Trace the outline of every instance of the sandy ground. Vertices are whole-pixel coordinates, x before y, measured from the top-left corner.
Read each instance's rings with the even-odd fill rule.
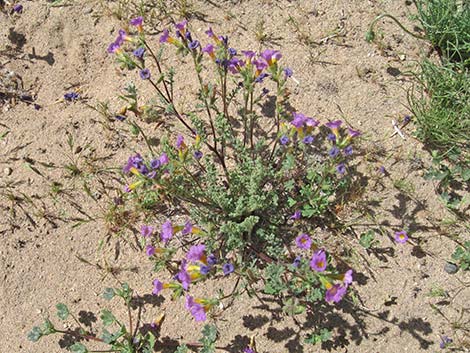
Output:
[[[452,323],[468,321],[470,290],[462,283],[469,278],[466,273],[448,274],[442,269],[456,246],[451,235],[469,240],[469,235],[457,225],[445,225],[451,216],[436,196],[433,183],[421,178],[431,160],[422,145],[412,138],[413,123],[406,128],[407,139],[388,138],[393,131],[391,119],[401,119],[406,113],[406,90],[412,86],[412,77],[407,74],[427,47],[402,33],[389,23],[380,25],[385,35],[382,48],[366,43],[363,38],[368,25],[375,16],[385,11],[392,12],[409,25],[408,14],[414,9],[403,1],[328,0],[322,1],[273,1],[251,0],[238,2],[195,2],[195,8],[204,17],[190,21],[191,28],[202,38],[209,23],[217,32],[229,34],[234,47],[241,49],[277,48],[283,52],[282,62],[291,66],[299,84],[292,83],[292,104],[300,111],[323,120],[342,117],[365,134],[360,169],[363,174],[364,194],[340,215],[360,234],[367,229],[386,230],[378,238],[380,245],[373,251],[361,250],[353,233],[350,239],[329,240],[354,244],[357,251],[349,258],[358,273],[354,287],[361,302],[358,306],[347,300],[334,307],[326,305],[296,320],[284,315],[276,303],[243,297],[219,316],[220,345],[227,345],[229,352],[241,352],[251,336],[256,335],[259,352],[439,352],[440,335],[449,335],[455,340],[464,338],[464,330],[452,331]],[[113,59],[105,51],[122,23],[101,9],[116,3],[77,1],[65,2],[69,6],[51,7],[44,1],[26,1],[21,15],[0,14],[0,69],[16,72],[22,78],[24,90],[33,95],[40,110],[24,102],[4,103],[0,112],[0,133],[10,132],[0,140],[0,314],[0,351],[9,353],[38,352],[66,352],[57,343],[61,337],[48,337],[33,345],[25,336],[49,312],[53,316],[55,303],[64,302],[96,329],[101,325],[90,312],[98,313],[105,303],[101,296],[103,289],[118,284],[112,276],[82,262],[78,256],[97,264],[119,267],[118,279],[126,281],[142,295],[151,293],[152,265],[122,237],[110,233],[104,220],[107,205],[121,185],[104,169],[122,166],[129,153],[143,148],[143,141],[136,140],[117,122],[107,122],[110,128],[103,125],[103,117],[84,105],[109,100],[114,109],[118,107],[116,96],[126,82],[137,79],[132,74],[118,74]],[[147,297],[142,319],[149,321],[164,311],[167,315],[160,332],[162,338],[196,340],[202,327],[194,322],[180,303],[171,302],[169,297]],[[321,347],[304,344],[304,338],[318,323],[333,330],[335,339]],[[394,244],[391,235],[397,229],[409,229],[413,239],[405,245]],[[87,178],[72,178],[64,167],[72,161],[87,170]],[[78,88],[85,100],[74,103],[57,102],[65,93]],[[449,298],[434,298],[428,294],[434,288],[445,288]],[[229,288],[232,283],[210,283],[203,289],[210,292],[221,286]],[[261,22],[267,39],[261,46],[257,40]],[[160,133],[155,124],[143,124],[150,135]],[[152,26],[158,31],[170,23],[167,19]],[[84,180],[90,186],[93,199],[83,192]],[[432,309],[430,304],[436,304],[447,319]],[[388,171],[384,177],[378,170],[381,165]],[[69,136],[73,137],[73,147],[68,144]],[[308,46],[302,38],[313,40]],[[152,42],[158,46],[157,34]]]

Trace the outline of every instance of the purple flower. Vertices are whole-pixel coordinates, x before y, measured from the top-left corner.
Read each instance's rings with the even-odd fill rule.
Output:
[[[266,50],[261,53],[261,57],[264,59],[265,59],[269,66],[276,64],[276,63],[280,58],[281,60],[282,55],[279,51],[275,50]]]
[[[300,266],[302,258],[299,256],[297,256],[294,260],[292,264],[292,266],[296,268]]]
[[[22,13],[23,9],[23,5],[19,4],[15,4],[13,7],[13,11],[17,13]]]
[[[343,283],[346,285],[350,285],[352,283],[353,279],[353,271],[354,270],[350,269],[344,274]]]
[[[34,109],[36,110],[40,110],[41,108],[41,106],[40,105],[35,103],[36,104],[33,104]]]
[[[142,59],[145,53],[145,48],[141,47],[137,48],[137,49],[133,51],[133,54],[136,58],[141,59]]]
[[[331,158],[335,158],[340,152],[339,148],[335,146],[333,146],[329,151],[328,153]]]
[[[411,120],[411,116],[407,115],[405,115],[404,118],[403,123],[406,124],[410,122]]]
[[[322,272],[326,270],[327,264],[326,254],[324,250],[316,250],[318,251],[314,252],[313,256],[310,262],[310,267],[314,270],[318,272]]]
[[[301,249],[310,249],[312,243],[311,239],[308,234],[304,234],[306,233],[299,235],[295,240],[297,247]]]
[[[444,349],[453,342],[453,340],[447,336],[443,335],[445,336],[441,336],[440,348],[443,349]]]
[[[304,114],[294,112],[293,115],[293,119],[291,122],[291,123],[294,127],[299,128],[303,127],[303,126],[307,119]]]
[[[350,145],[348,145],[345,149],[344,147],[344,151],[343,151],[346,156],[351,156],[353,153],[353,147]]]
[[[321,123],[317,120],[312,118],[306,118],[305,123],[306,126],[309,127],[315,127],[319,125]]]
[[[155,254],[156,248],[151,245],[147,245],[146,248],[146,255],[149,257],[153,256]]]
[[[149,237],[153,234],[154,230],[154,227],[146,225],[142,225],[140,230],[140,234],[144,237]]]
[[[161,231],[161,240],[165,243],[169,241],[172,238],[173,234],[173,228],[170,220],[168,220],[162,224]]]
[[[188,47],[190,50],[194,50],[200,46],[200,42],[198,40],[194,40],[189,43]]]
[[[209,266],[213,266],[217,263],[217,259],[215,255],[214,254],[210,254],[207,258],[207,262]]]
[[[342,175],[346,172],[346,168],[344,163],[341,163],[336,166],[336,171],[341,175]]]
[[[287,67],[285,68],[283,69],[285,70],[283,70],[286,77],[287,78],[292,76],[293,74],[293,70],[291,68]]]
[[[181,32],[183,33],[185,32],[188,21],[186,20],[184,20],[180,22],[175,24],[175,28]]]
[[[332,130],[334,131],[338,129],[342,125],[342,121],[340,120],[336,120],[334,121],[325,123],[325,127],[326,126]]]
[[[199,160],[200,159],[203,157],[203,153],[201,151],[197,150],[193,152],[193,154],[194,158]]]
[[[336,141],[336,137],[333,133],[329,133],[327,136],[327,140],[333,143],[337,142]]]
[[[195,245],[191,247],[186,255],[186,259],[189,261],[194,261],[192,262],[199,261],[200,261],[204,254],[205,249],[205,245],[201,244],[202,245]]]
[[[206,53],[213,58],[215,57],[214,48],[215,47],[211,44],[209,44],[205,46],[202,50],[203,53]]]
[[[162,35],[160,37],[159,42],[161,43],[165,43],[170,41],[170,37],[168,29],[164,29]]]
[[[358,131],[354,130],[350,128],[348,128],[348,134],[350,138],[352,138],[360,136],[362,134]]]
[[[315,138],[311,135],[308,135],[304,137],[302,141],[303,141],[304,144],[309,144],[313,143],[314,139]]]
[[[235,56],[237,53],[237,51],[233,48],[228,48],[228,52],[230,56]]]
[[[123,121],[127,118],[126,117],[122,115],[115,115],[115,119],[122,122]]]
[[[163,152],[160,157],[159,159],[162,166],[167,164],[169,163],[169,159],[166,153],[164,152]]]
[[[234,265],[230,263],[227,263],[223,265],[222,268],[224,275],[226,276],[233,272],[234,270]]]
[[[191,280],[190,276],[186,271],[184,268],[183,264],[181,269],[176,276],[177,280],[180,281],[184,290],[188,290]]]
[[[290,219],[297,220],[301,218],[301,212],[300,210],[296,210],[292,216],[291,215]]]
[[[201,265],[200,268],[200,273],[203,275],[207,275],[210,271],[210,267],[205,265]]]
[[[243,353],[256,353],[255,350],[254,350],[250,347],[246,347],[243,351]]]
[[[379,169],[379,171],[380,173],[385,175],[387,173],[386,170],[384,166],[380,166]]]
[[[158,295],[163,289],[163,283],[157,279],[156,278],[153,282],[153,288],[152,292],[154,295]]]
[[[80,97],[78,93],[74,92],[70,92],[65,94],[64,95],[64,100],[69,101],[74,101],[79,99]]]
[[[326,291],[325,298],[327,302],[333,302],[338,303],[343,297],[346,294],[347,290],[347,286],[345,286],[338,284],[336,284]]]
[[[251,60],[255,57],[256,53],[253,51],[242,51],[242,53],[245,57],[247,63],[250,62],[251,62]]]
[[[182,135],[178,135],[177,137],[176,146],[177,149],[183,149],[185,148],[184,137]]]
[[[111,53],[115,53],[119,48],[120,50],[120,45],[114,42],[110,44],[107,49],[107,52],[111,54]]]
[[[395,232],[395,240],[396,242],[401,244],[406,243],[409,237],[408,236],[406,231],[402,230],[402,231]]]
[[[150,72],[151,71],[147,68],[140,70],[139,75],[142,80],[145,80],[150,79],[151,75]]]
[[[144,175],[148,174],[149,172],[149,171],[146,165],[145,164],[141,164],[138,168],[139,172]]]
[[[204,32],[211,38],[214,38],[215,36],[215,35],[211,27],[209,27],[209,29]]]
[[[196,303],[192,297],[188,295],[187,297],[186,295],[186,308],[190,311],[196,322],[201,321],[205,321],[207,318],[205,311],[202,305]]]
[[[270,75],[266,73],[262,73],[257,77],[255,78],[254,82],[257,83],[262,83],[265,78],[269,76]]]
[[[131,168],[139,168],[143,161],[143,160],[140,154],[136,154],[136,155],[129,157],[127,162],[125,166],[123,168],[123,173],[127,174],[129,173]]]
[[[150,167],[155,170],[156,169],[158,169],[161,165],[161,163],[159,159],[154,159],[150,161]]]
[[[284,136],[281,136],[280,141],[281,145],[285,145],[289,143],[289,139],[286,135],[282,135]]]
[[[142,26],[143,21],[143,17],[141,16],[135,18],[130,20],[130,24],[133,26],[138,27],[138,26]]]
[[[182,231],[182,235],[186,235],[192,233],[192,223],[188,220],[185,224],[185,225]]]

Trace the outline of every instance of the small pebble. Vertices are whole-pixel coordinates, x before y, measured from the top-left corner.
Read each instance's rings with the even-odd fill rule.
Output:
[[[455,274],[458,270],[458,266],[450,262],[447,262],[444,267],[445,272],[447,272],[449,274]]]
[[[89,14],[93,12],[93,8],[89,7],[91,8],[88,8],[84,9],[83,14]]]
[[[7,166],[4,170],[4,174],[7,176],[11,175],[12,173],[12,169],[8,167]]]

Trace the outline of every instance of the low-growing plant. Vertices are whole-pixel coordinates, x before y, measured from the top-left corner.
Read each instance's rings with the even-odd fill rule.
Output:
[[[163,314],[145,328],[138,315],[137,322],[133,322],[132,306],[134,301],[138,299],[134,292],[127,283],[123,283],[119,288],[106,288],[103,294],[103,299],[110,300],[119,296],[124,302],[128,313],[127,324],[111,311],[107,309],[102,309],[100,315],[103,327],[101,335],[91,331],[70,311],[67,305],[58,302],[56,316],[64,322],[70,318],[78,325],[75,329],[64,330],[57,328],[49,318],[45,318],[42,325],[33,327],[27,336],[30,341],[35,342],[48,335],[58,334],[71,337],[74,342],[67,347],[69,351],[76,353],[109,352],[132,353],[150,353],[165,347],[174,347],[179,353],[188,352],[188,347],[201,349],[200,353],[214,353],[216,348],[215,343],[217,339],[217,328],[212,325],[205,325],[202,331],[202,337],[199,342],[189,342],[177,344],[165,341],[160,343],[157,339],[156,332],[163,319]],[[108,350],[96,350],[87,348],[83,341],[91,341],[108,347]]]
[[[452,255],[452,259],[457,263],[462,270],[470,270],[470,241],[466,241],[463,245],[464,246],[459,246],[457,247]]]
[[[138,32],[133,36],[122,31],[108,49],[124,69],[137,70],[141,79],[155,88],[159,102],[140,106],[138,88],[129,85],[121,98],[127,103],[116,117],[135,128],[138,119],[155,109],[179,122],[186,134],[179,133],[174,141],[163,136],[158,151],[148,142],[148,155],[137,154],[130,156],[123,170],[129,181],[125,189],[126,198],[140,204],[150,197],[156,202],[177,205],[188,217],[186,221],[176,222],[169,219],[162,223],[159,237],[155,223],[156,215],[150,216],[141,227],[142,241],[147,253],[159,269],[166,267],[177,277],[175,281],[163,283],[156,279],[154,293],[170,288],[176,297],[187,292],[191,283],[235,273],[249,288],[259,276],[264,277],[266,293],[284,297],[294,296],[302,299],[298,311],[308,302],[314,302],[326,297],[328,301],[340,301],[351,281],[351,272],[337,273],[333,256],[326,253],[320,241],[313,241],[310,235],[313,227],[324,226],[334,220],[333,206],[344,199],[344,194],[351,182],[353,168],[348,166],[353,154],[353,141],[360,133],[351,128],[343,129],[341,120],[329,121],[322,125],[319,120],[291,111],[288,102],[288,84],[293,70],[279,66],[281,52],[267,49],[260,54],[250,51],[238,51],[230,47],[228,37],[216,35],[211,28],[206,33],[212,42],[203,47],[197,39],[193,38],[186,21],[176,24],[176,36],[164,29],[159,42],[174,47],[177,54],[192,61],[199,88],[196,95],[198,102],[194,108],[183,113],[174,98],[175,68],[164,69],[161,51],[156,54],[146,39],[141,18],[131,21]],[[198,320],[204,320],[209,309],[217,306],[228,295],[222,294],[214,299],[195,299],[186,294],[187,306]],[[184,259],[174,261],[176,244],[182,244],[187,253]],[[272,116],[264,115],[271,103]],[[146,142],[150,137],[142,135]]]

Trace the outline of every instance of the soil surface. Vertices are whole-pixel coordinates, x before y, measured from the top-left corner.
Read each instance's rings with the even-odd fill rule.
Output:
[[[470,239],[468,232],[443,205],[435,191],[436,184],[422,177],[432,161],[426,148],[413,137],[413,121],[403,129],[406,139],[393,134],[392,120],[402,121],[407,113],[407,92],[414,86],[411,71],[417,69],[417,60],[429,50],[428,45],[412,38],[387,21],[379,22],[379,45],[367,43],[364,39],[368,26],[377,14],[391,12],[409,28],[414,28],[408,17],[415,9],[402,0],[378,1],[355,0],[293,1],[198,1],[192,3],[196,14],[190,21],[191,30],[203,41],[207,27],[229,36],[233,47],[241,50],[273,48],[283,51],[282,63],[293,68],[295,80],[291,82],[291,103],[297,110],[324,121],[340,118],[363,133],[363,142],[357,158],[358,169],[362,176],[360,196],[339,213],[339,217],[354,229],[349,238],[335,239],[332,234],[321,235],[330,243],[348,243],[356,250],[348,256],[357,275],[353,286],[357,301],[348,298],[337,305],[325,305],[295,319],[284,314],[277,303],[262,295],[258,298],[241,297],[216,319],[220,335],[218,343],[230,352],[241,352],[254,335],[260,352],[439,352],[440,335],[448,335],[456,341],[465,339],[465,331],[456,329],[454,323],[468,323],[470,294],[468,273],[447,274],[443,269],[458,242]],[[65,352],[68,338],[46,337],[34,344],[26,340],[27,333],[49,313],[55,323],[55,303],[65,302],[79,319],[94,329],[100,328],[99,310],[104,307],[116,308],[123,318],[127,316],[116,302],[107,303],[101,296],[104,289],[126,280],[142,297],[142,320],[149,323],[162,313],[166,315],[160,331],[160,339],[194,341],[198,339],[202,325],[195,323],[180,301],[171,301],[170,295],[152,296],[153,267],[143,252],[135,247],[132,233],[114,234],[106,219],[107,206],[123,187],[117,173],[131,153],[145,149],[144,141],[136,139],[120,121],[108,120],[89,107],[105,101],[116,111],[119,106],[118,95],[126,83],[133,81],[140,87],[141,83],[133,72],[121,73],[106,48],[126,21],[117,19],[119,3],[111,1],[62,1],[57,7],[45,1],[24,1],[22,14],[0,13],[0,65],[2,84],[10,86],[15,93],[0,100],[0,229],[0,352]],[[158,18],[154,9],[151,41],[157,49],[160,31],[181,18],[176,13]],[[332,329],[333,339],[321,345],[309,345],[303,341],[316,325]],[[182,105],[191,103],[194,95],[186,92],[197,83],[176,65],[177,77],[184,80],[177,92]],[[358,235],[370,229],[377,231],[378,245],[367,251],[358,244]],[[219,287],[230,289],[234,281],[229,278],[200,286],[195,289],[214,294]],[[411,236],[407,244],[396,244],[392,233],[405,228]],[[163,132],[156,123],[141,123],[149,136],[159,137]],[[76,102],[63,102],[63,94],[72,91],[80,92],[82,99]],[[87,172],[77,178],[69,166],[75,164]],[[443,288],[448,296],[438,297],[429,294]],[[164,57],[170,65],[173,53],[167,50]],[[72,320],[58,326],[73,327]],[[152,92],[142,86],[143,95]],[[124,12],[124,19],[133,16]]]

